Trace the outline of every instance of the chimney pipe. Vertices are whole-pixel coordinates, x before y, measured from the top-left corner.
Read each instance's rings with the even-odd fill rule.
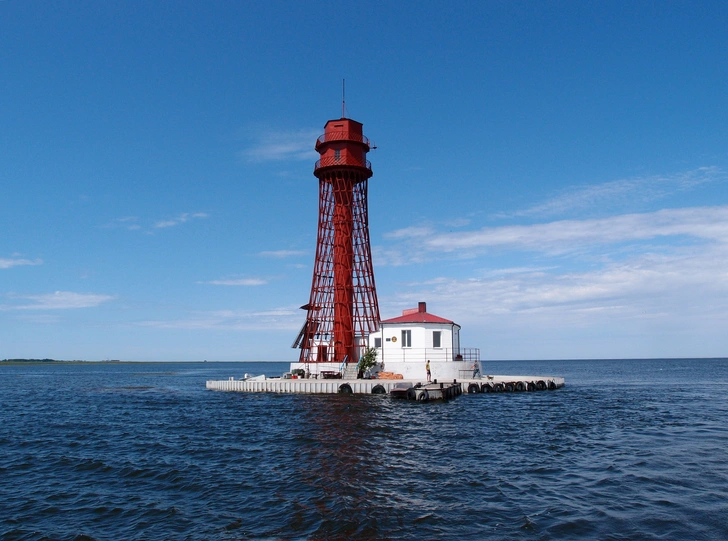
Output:
[[[421,313],[425,313],[426,311],[426,302],[419,302],[418,305],[418,312]]]

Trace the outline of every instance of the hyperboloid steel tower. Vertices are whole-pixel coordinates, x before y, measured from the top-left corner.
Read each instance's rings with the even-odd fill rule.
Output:
[[[315,147],[321,158],[315,164],[314,174],[319,180],[319,208],[317,246],[309,303],[301,307],[307,310],[306,321],[293,346],[301,349],[299,363],[325,362],[342,363],[358,362],[362,350],[366,345],[366,337],[377,330],[380,320],[373,270],[369,237],[367,196],[368,180],[372,175],[371,165],[366,156],[371,147],[368,138],[363,135],[363,124],[351,119],[328,120],[324,128],[324,134],[317,139]]]

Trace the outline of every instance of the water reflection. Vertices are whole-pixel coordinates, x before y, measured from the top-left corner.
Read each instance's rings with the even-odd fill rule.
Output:
[[[354,536],[358,537],[375,538],[380,534],[377,522],[377,511],[371,506],[379,481],[371,465],[381,459],[381,450],[377,448],[375,413],[385,399],[379,397],[343,396],[299,396],[300,421],[295,424],[293,437],[297,439],[299,471],[300,480],[309,495],[299,502],[299,512],[294,514],[289,524],[293,533],[303,533],[300,528],[304,527],[313,538],[348,539]]]

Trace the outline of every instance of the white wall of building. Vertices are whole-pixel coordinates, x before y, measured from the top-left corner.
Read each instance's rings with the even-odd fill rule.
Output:
[[[426,381],[426,372],[425,365],[429,360],[433,380],[447,381],[471,378],[473,374],[473,358],[480,358],[476,350],[460,349],[460,326],[453,322],[382,322],[378,331],[370,334],[366,343],[377,351],[377,366],[368,375],[382,371],[400,374],[406,379]],[[342,367],[333,363],[311,363],[307,365],[295,365],[295,367],[310,370],[312,374],[318,374],[324,370],[338,372]],[[420,317],[416,313],[426,313],[424,303],[420,303],[421,312],[411,312],[414,318]],[[410,343],[403,339],[403,331],[408,331]],[[439,333],[439,347],[434,337],[434,333]],[[475,350],[476,357],[472,356]],[[429,315],[423,317],[433,317]]]
[[[459,332],[460,328],[457,324],[447,323],[382,323],[380,330],[369,335],[369,346],[376,348],[378,362],[402,362],[447,362],[454,361],[460,352],[459,343]],[[402,331],[409,331],[411,343],[407,344],[403,337]],[[440,344],[437,348],[433,339],[436,332],[440,334]],[[382,343],[380,347],[376,347],[378,343]]]

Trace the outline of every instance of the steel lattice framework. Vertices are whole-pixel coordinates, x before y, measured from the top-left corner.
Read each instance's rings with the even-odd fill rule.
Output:
[[[293,346],[300,347],[300,362],[357,362],[369,334],[377,330],[380,320],[370,248],[367,196],[369,179],[372,175],[371,166],[365,157],[370,148],[368,139],[362,135],[362,125],[350,118],[327,122],[324,134],[317,140],[316,149],[321,155],[313,173],[319,180],[319,209],[317,246],[309,304],[302,307],[307,310],[306,321]]]

